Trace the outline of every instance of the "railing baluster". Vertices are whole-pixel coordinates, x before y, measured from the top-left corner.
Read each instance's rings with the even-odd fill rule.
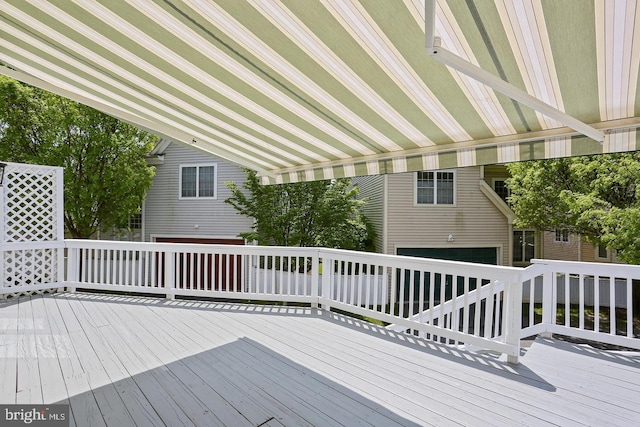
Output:
[[[599,333],[600,329],[600,318],[599,320],[600,314],[600,276],[596,275],[594,278],[594,331]]]
[[[347,261],[341,261],[338,265],[338,281],[336,284],[336,299],[341,302],[346,302],[345,296],[347,291],[347,287],[345,283],[347,275]]]
[[[476,293],[476,298],[474,312],[474,336],[480,336],[481,309],[482,305],[481,290],[484,287],[481,280],[477,282],[475,287]]]
[[[130,285],[131,283],[131,278],[130,280],[131,272],[131,263],[130,259],[131,253],[128,249],[125,252],[125,279],[123,284],[126,285]]]
[[[571,277],[569,273],[565,272],[564,275],[565,281],[564,285],[565,291],[564,300],[565,298],[565,326],[570,326],[571,311],[570,308],[570,283]]]
[[[469,276],[464,276],[463,301],[463,332],[467,334],[469,333],[469,316],[470,312],[469,303],[469,284],[470,280]]]
[[[399,306],[399,317],[404,318],[405,299],[406,283],[406,275],[405,273],[409,270],[402,268],[399,269],[400,277],[400,283],[398,284],[399,292],[399,296],[398,300]]]
[[[456,303],[458,295],[458,282],[457,278],[461,276],[452,276],[452,298],[450,314],[451,318],[451,329],[458,331],[458,323],[459,319],[458,318],[457,305]],[[454,341],[454,346],[458,343]]]
[[[103,256],[104,250],[102,249],[98,249],[97,251],[99,255],[98,261],[98,265],[96,271],[97,271],[96,278],[96,283],[102,284],[105,283],[103,279],[103,273],[104,269],[103,264]]]
[[[373,301],[372,303],[373,305],[372,309],[375,311],[379,311],[378,304],[378,296],[380,289],[380,285],[378,269],[378,265],[373,265],[372,285]]]
[[[492,338],[493,322],[493,318],[494,292],[494,282],[493,280],[488,284],[489,288],[489,294],[486,299],[485,307],[485,311],[484,332],[483,337],[488,338]]]
[[[356,273],[360,267],[360,264],[356,262],[353,262],[351,268],[352,266],[352,272],[350,284],[350,295],[349,304],[356,306],[356,289],[358,277]]]
[[[424,271],[420,269],[419,276],[419,297],[418,295],[419,301],[419,318],[418,320],[420,324],[424,323],[423,315],[425,308],[425,294]]]
[[[626,334],[628,338],[634,338],[633,329],[633,299],[632,297],[633,283],[631,278],[626,278],[626,306],[627,332]]]
[[[535,277],[529,280],[530,285],[529,286],[529,307],[528,314],[529,322],[528,326],[532,326],[536,324],[535,319],[535,310],[534,312],[535,304],[535,291],[536,287],[535,282]]]
[[[381,313],[387,313],[387,306],[390,301],[389,290],[389,276],[388,274],[389,270],[387,266],[381,266],[381,296],[382,300]]]
[[[220,291],[224,291],[225,287],[223,275],[223,259],[224,255],[220,252],[216,252],[217,257],[217,261],[213,261],[216,265],[216,269],[218,280],[218,288]]]
[[[149,272],[150,262],[149,258],[150,256],[150,252],[148,251],[144,251],[140,253],[144,256],[144,267],[142,271],[142,278],[141,283],[148,288],[149,284],[148,280],[149,276]]]
[[[579,326],[578,324],[579,329],[584,329],[585,322],[585,294],[584,290],[585,284],[585,274],[580,273],[578,278],[579,306],[578,315],[579,313]]]
[[[433,325],[434,316],[435,286],[435,273],[432,271],[430,271],[429,274],[429,325]],[[431,334],[428,334],[427,338],[431,339],[432,338]]]
[[[117,283],[118,285],[122,285],[124,281],[124,272],[123,268],[124,258],[124,249],[123,251],[122,249],[118,251],[118,263],[117,268],[118,266],[117,277],[118,275]]]
[[[440,299],[439,304],[440,306],[438,322],[438,326],[442,328],[446,328],[444,316],[444,312],[443,308],[446,301],[446,285],[447,287],[446,278],[446,274],[440,273]]]
[[[610,335],[616,335],[617,326],[616,323],[616,285],[614,276],[610,276],[609,279],[610,301],[609,313],[610,323]]]
[[[361,261],[358,265],[359,270],[357,287],[356,291],[357,295],[357,306],[360,307],[362,306],[362,294],[364,278],[364,266],[362,262]]]
[[[366,279],[365,284],[366,288],[366,302],[365,307],[367,308],[371,308],[371,291],[372,283],[371,264],[366,264]]]
[[[397,278],[397,274],[398,269],[395,267],[391,267],[390,271],[391,287],[391,291],[389,297],[389,314],[395,315],[396,310]]]

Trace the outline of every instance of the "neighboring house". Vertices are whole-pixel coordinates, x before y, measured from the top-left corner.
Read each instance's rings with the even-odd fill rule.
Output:
[[[364,211],[377,233],[375,245],[378,253],[406,255],[502,265],[527,266],[532,258],[604,262],[618,262],[613,253],[605,248],[599,248],[561,230],[554,232],[541,232],[531,229],[513,229],[515,215],[506,202],[508,195],[506,181],[509,177],[507,169],[502,165],[460,168],[453,170],[428,171],[377,176],[359,177],[353,180],[360,188],[361,196],[369,199]]]
[[[624,263],[617,258],[615,250],[611,250],[604,247],[587,242],[579,235],[571,234],[564,230],[559,229],[552,232],[544,232],[543,247],[544,257],[548,259],[571,261],[593,262],[606,263]]]
[[[527,239],[534,244],[536,257],[556,260],[590,262],[613,263],[621,263],[616,256],[615,251],[586,242],[580,235],[570,234],[568,230],[559,229],[552,231],[536,232],[532,230],[514,230],[514,237],[516,244],[519,239]],[[509,176],[507,169],[504,165],[485,166],[484,179],[505,202],[509,194],[506,184],[506,180]]]
[[[140,214],[129,219],[129,230],[115,230],[110,233],[103,233],[101,238],[118,240],[197,243],[240,244],[246,243],[237,234],[251,230],[252,220],[239,214],[233,207],[223,202],[231,195],[224,182],[234,181],[241,185],[245,179],[244,171],[238,166],[216,158],[184,145],[163,140],[155,147],[148,162],[156,168],[156,173]]]
[[[493,179],[501,178],[505,174],[483,167],[470,167],[451,170],[428,171],[354,178],[354,182],[360,187],[361,195],[370,199],[364,211],[377,232],[376,248],[379,253],[417,256],[504,265],[523,265],[538,254],[536,250],[536,233],[523,230],[512,230],[513,213],[491,184]]]

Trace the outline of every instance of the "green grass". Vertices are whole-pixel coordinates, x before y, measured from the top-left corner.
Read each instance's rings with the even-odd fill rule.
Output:
[[[623,335],[627,335],[627,310],[624,308],[615,308],[616,334]],[[600,332],[610,332],[611,320],[611,309],[608,307],[600,307],[598,319]],[[594,330],[595,326],[595,311],[593,306],[585,306],[583,318],[584,329],[589,330]],[[572,327],[580,327],[580,312],[578,304],[571,304],[569,308],[569,325]],[[565,305],[557,305],[556,324],[565,325],[566,318],[567,314]],[[533,309],[536,324],[542,320],[542,308],[540,304],[535,304]],[[640,318],[637,314],[633,319],[633,332],[635,336],[640,336]],[[528,316],[529,305],[524,303],[523,310],[523,316]]]

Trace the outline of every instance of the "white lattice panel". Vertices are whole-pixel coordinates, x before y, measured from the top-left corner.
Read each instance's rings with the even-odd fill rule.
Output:
[[[31,250],[24,250],[8,251],[4,252],[4,288],[9,287],[13,288],[23,286],[29,286],[49,283],[53,283],[57,281],[57,253],[58,249],[35,249]]]
[[[0,294],[14,295],[46,289],[47,285],[56,286],[61,280],[60,261],[63,254],[64,231],[63,226],[62,168],[11,163],[6,168],[3,185],[0,189],[0,258],[2,269],[0,273]]]
[[[21,242],[54,241],[60,239],[58,232],[58,197],[57,168],[45,168],[37,166],[9,164],[5,173],[4,198],[5,231],[4,236],[4,242]]]

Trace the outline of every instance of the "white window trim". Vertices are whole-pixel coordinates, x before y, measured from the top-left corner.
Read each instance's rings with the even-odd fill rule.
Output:
[[[437,204],[437,175],[434,176],[434,190],[435,188],[434,197],[434,204],[418,203],[417,198],[418,191],[417,182],[418,172],[413,172],[413,202],[414,206],[419,207],[428,207],[432,208],[436,207],[441,208],[457,207],[457,175],[456,170],[452,169],[444,169],[442,170],[425,170],[420,172],[433,172],[435,175],[439,172],[444,172],[453,173],[453,204]]]
[[[560,231],[565,230],[563,229],[557,229],[553,231],[554,235],[554,243],[563,244],[567,244],[571,242],[571,234],[569,233],[567,233],[567,240],[557,240],[557,232]]]
[[[178,196],[179,200],[217,200],[218,177],[217,179],[218,169],[218,163],[199,163],[197,164],[179,164],[179,175]],[[211,197],[203,197],[199,196],[199,167],[209,167],[214,166],[214,195]],[[182,172],[183,168],[190,168],[192,167],[196,167],[197,174],[196,175],[196,195],[192,197],[186,197],[182,196]]]

